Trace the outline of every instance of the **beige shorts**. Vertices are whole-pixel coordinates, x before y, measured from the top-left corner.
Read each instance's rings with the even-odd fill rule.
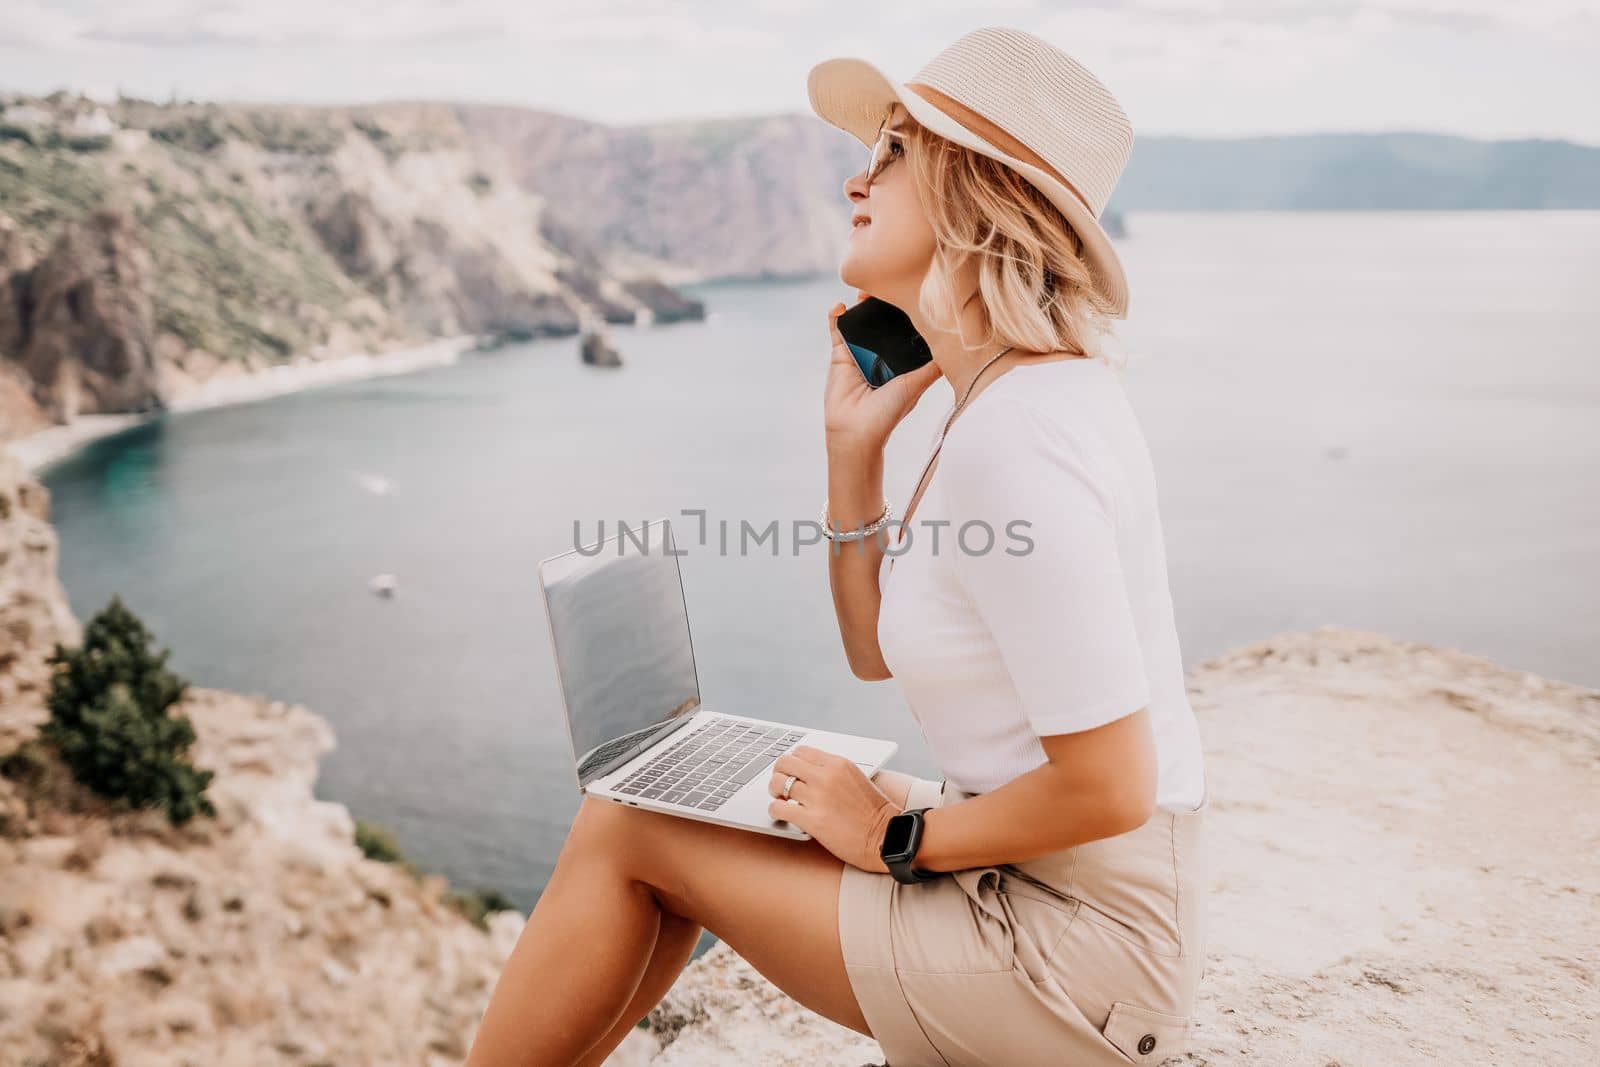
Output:
[[[1161,1062],[1184,1051],[1190,1038],[1196,991],[1204,967],[1205,845],[1203,822],[1209,795],[1195,812],[1159,809],[1143,827],[1024,862],[971,868],[913,886],[845,864],[839,893],[838,918],[844,961],[859,1005],[890,1067],[1017,1067]],[[917,779],[906,806],[955,804],[972,796],[945,782]]]

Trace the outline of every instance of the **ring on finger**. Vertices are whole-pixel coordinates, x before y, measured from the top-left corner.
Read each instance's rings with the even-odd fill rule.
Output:
[[[798,775],[790,774],[784,785],[780,795],[785,799],[790,799],[790,790],[795,782],[798,780]]]

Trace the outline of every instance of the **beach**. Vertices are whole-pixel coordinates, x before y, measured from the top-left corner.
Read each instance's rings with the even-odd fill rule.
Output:
[[[219,374],[205,381],[179,390],[168,402],[167,410],[159,413],[81,415],[70,423],[53,426],[5,442],[30,473],[35,474],[71,455],[90,442],[168,414],[250,402],[335,383],[398,374],[455,363],[482,339],[476,334],[456,334],[389,351],[352,353],[321,358],[303,355],[256,372]]]

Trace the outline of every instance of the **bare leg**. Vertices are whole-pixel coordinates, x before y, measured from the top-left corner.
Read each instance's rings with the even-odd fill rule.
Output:
[[[663,912],[656,946],[639,987],[622,1016],[611,1030],[578,1061],[575,1067],[600,1067],[637,1025],[662,999],[677,980],[697,945],[703,928],[695,921]]]
[[[498,981],[467,1060],[468,1067],[571,1067],[601,1043],[625,1017],[630,1025],[666,992],[645,992],[643,982],[666,913],[690,919],[710,930],[787,994],[819,1014],[864,1034],[869,1034],[844,968],[837,926],[837,902],[843,863],[820,845],[751,833],[588,798],[584,799],[550,881],[528,921]]]
[[[662,914],[648,887],[612,874],[606,856],[588,841],[587,824],[603,821],[587,812],[599,804],[624,810],[620,804],[584,799],[547,885],[541,894],[496,985],[467,1060],[467,1067],[574,1064],[619,1021],[640,984],[659,939]]]

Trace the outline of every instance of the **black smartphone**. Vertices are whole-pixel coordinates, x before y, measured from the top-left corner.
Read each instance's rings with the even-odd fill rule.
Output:
[[[863,375],[870,387],[878,388],[896,375],[910,372],[931,361],[931,352],[907,315],[893,304],[869,296],[839,315],[835,322],[840,333],[854,355]]]

